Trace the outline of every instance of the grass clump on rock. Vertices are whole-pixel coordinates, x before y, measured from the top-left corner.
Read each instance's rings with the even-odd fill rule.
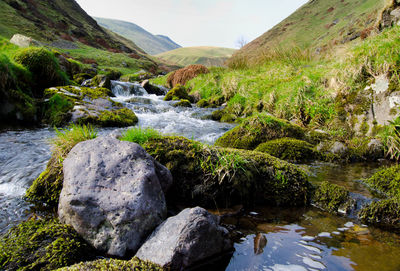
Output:
[[[58,269],[58,271],[117,271],[139,271],[137,270],[146,271],[161,271],[166,270],[161,267],[157,265],[147,261],[143,261],[135,257],[130,260],[105,259],[98,260],[90,262],[85,262],[79,263],[75,265]]]
[[[211,147],[182,137],[163,137],[159,139],[151,139],[143,145],[147,152],[170,170],[173,176],[174,183],[167,195],[167,199],[193,206],[198,205],[206,207],[218,207],[231,206],[235,204],[242,204],[247,205],[262,204],[294,206],[302,206],[307,204],[310,185],[304,172],[293,165],[263,153],[250,151]]]
[[[61,71],[61,69],[57,60],[53,53],[48,50],[43,48],[30,47],[28,48],[22,49],[17,52],[14,57],[15,61],[20,64],[27,68],[32,75],[35,90],[33,94],[37,97],[41,97],[44,89],[47,87],[58,85],[64,85],[68,83],[68,79],[65,73]]]
[[[7,270],[52,270],[87,260],[93,259],[94,254],[89,245],[75,232],[71,226],[61,224],[57,219],[52,219],[48,220],[42,219],[30,219],[9,230],[5,235],[0,238],[0,268]]]
[[[121,140],[126,141],[137,143],[141,145],[152,139],[159,139],[162,137],[160,133],[156,130],[151,128],[146,128],[137,127],[129,129],[122,134]]]
[[[310,143],[300,140],[289,138],[280,138],[282,139],[277,139],[266,142],[259,145],[255,150],[260,152],[267,153],[275,157],[292,162],[297,163],[308,161],[314,159],[318,157],[318,152],[314,151],[313,147]]]
[[[229,131],[217,140],[215,144],[222,147],[231,147],[235,148],[253,150],[260,144],[267,141],[278,138],[289,137],[297,139],[303,139],[305,135],[304,129],[287,121],[279,119],[267,114],[260,113],[246,119],[238,126]]]
[[[63,183],[63,169],[62,165],[63,161],[74,146],[80,142],[92,139],[97,136],[97,131],[90,126],[82,125],[72,125],[68,128],[60,130],[56,130],[56,137],[51,140],[50,142],[52,146],[52,155],[44,172],[37,178],[26,192],[26,196],[28,200],[38,205],[42,205],[49,208],[57,208],[60,195]]]

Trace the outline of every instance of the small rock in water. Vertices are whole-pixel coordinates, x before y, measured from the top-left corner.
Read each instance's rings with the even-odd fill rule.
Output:
[[[303,263],[313,268],[320,269],[324,269],[327,267],[321,263],[310,258],[306,257],[303,258]]]
[[[317,235],[320,237],[331,237],[331,234],[328,232],[321,232],[321,233]]]
[[[302,239],[308,241],[313,241],[315,238],[316,237],[310,236],[302,236]]]
[[[348,223],[344,224],[344,227],[349,228],[353,227],[354,225],[354,223],[352,222],[346,222]]]

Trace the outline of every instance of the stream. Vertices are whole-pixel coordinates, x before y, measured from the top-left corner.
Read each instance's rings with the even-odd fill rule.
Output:
[[[221,222],[233,232],[235,237],[235,251],[228,264],[219,270],[307,271],[324,270],[353,270],[362,271],[383,270],[391,271],[400,270],[400,235],[360,224],[355,218],[334,216],[313,207],[289,209],[260,207],[251,210],[247,210],[238,215],[223,215]],[[4,233],[12,226],[26,219],[29,215],[31,206],[23,198],[25,191],[45,168],[46,164],[50,157],[49,139],[56,135],[52,128],[40,129],[8,130],[0,132],[0,234]],[[151,127],[165,134],[180,135],[212,145],[218,138],[235,125],[212,121],[209,117],[215,109],[191,108],[176,108],[172,106],[177,101],[163,102],[163,96],[150,95],[137,84],[113,81],[114,100],[122,103],[135,112],[139,119],[138,125],[142,127]],[[378,163],[362,163],[343,165],[316,162],[311,164],[302,166],[309,175],[311,182],[316,183],[326,180],[346,187],[359,202],[369,201],[372,197],[359,180],[371,176],[382,165]],[[100,135],[109,133],[115,129],[99,129]],[[219,214],[230,213],[226,210],[213,210]]]

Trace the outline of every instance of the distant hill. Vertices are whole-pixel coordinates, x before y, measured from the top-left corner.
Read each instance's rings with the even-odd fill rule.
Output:
[[[377,27],[378,17],[384,8],[391,0],[310,0],[291,15],[273,28],[245,46],[234,55],[246,55],[250,56],[259,54],[263,51],[273,48],[280,47],[288,47],[297,46],[301,48],[312,48],[320,50],[351,41],[369,33],[373,29]]]
[[[160,54],[156,55],[158,57],[177,64],[184,66],[192,64],[202,64],[206,66],[224,66],[225,61],[231,57],[236,50],[229,48],[215,47],[201,46],[199,47],[186,47],[177,49]]]
[[[160,35],[154,35],[150,33],[141,27],[133,23],[118,20],[101,18],[95,18],[98,23],[102,26],[113,31],[134,42],[148,54],[154,55],[175,49],[182,47],[176,43],[166,36]]]

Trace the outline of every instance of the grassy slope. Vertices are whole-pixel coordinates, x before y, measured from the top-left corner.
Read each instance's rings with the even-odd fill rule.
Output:
[[[201,46],[199,47],[189,47],[181,48],[170,51],[157,55],[157,57],[176,63],[180,65],[185,66],[191,64],[202,64],[206,66],[223,66],[225,61],[235,52],[235,49],[216,47]]]
[[[133,42],[99,26],[93,18],[86,14],[74,0],[45,0],[37,1],[5,0],[0,2],[0,36],[10,39],[15,33],[23,34],[34,38],[52,47],[54,41],[72,41],[80,48],[78,49],[61,49],[59,45],[55,45],[59,51],[68,54],[72,57],[83,62],[87,60],[94,60],[99,64],[100,68],[108,68],[117,69],[125,73],[132,73],[141,69],[156,71],[158,64],[156,59],[148,55]]]
[[[118,20],[101,18],[95,18],[98,23],[102,26],[115,32],[134,42],[147,53],[153,55],[181,47],[168,38],[164,38],[150,33],[144,29],[137,25],[132,23]]]
[[[303,48],[328,48],[334,45],[348,41],[358,35],[363,31],[376,25],[378,16],[389,0],[311,0],[290,16],[255,40],[243,47],[237,54],[254,56],[259,54],[264,50],[276,47],[288,47],[297,46]]]

